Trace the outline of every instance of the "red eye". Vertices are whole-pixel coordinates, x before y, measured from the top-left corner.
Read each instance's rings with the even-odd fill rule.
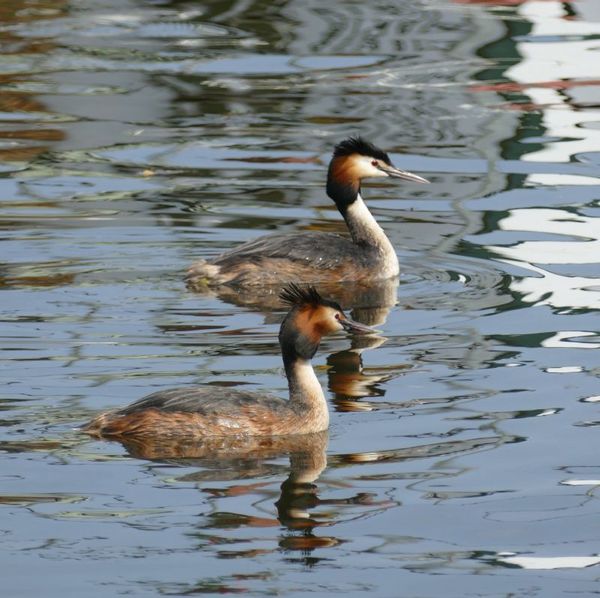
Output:
[[[339,313],[336,313],[335,315],[335,319],[338,320],[342,319],[341,318],[341,317]]]
[[[378,162],[374,160],[371,162],[372,166],[377,167],[378,167]]]

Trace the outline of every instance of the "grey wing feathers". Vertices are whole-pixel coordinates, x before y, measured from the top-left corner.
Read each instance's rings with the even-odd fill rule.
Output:
[[[241,261],[259,261],[265,259],[281,259],[305,263],[309,263],[314,267],[321,269],[330,269],[338,266],[342,256],[347,257],[349,253],[355,253],[357,248],[350,239],[331,233],[309,232],[290,233],[270,235],[258,238],[226,252],[212,262],[216,265],[225,266],[234,264]]]
[[[203,415],[224,415],[232,411],[238,413],[239,408],[245,405],[258,403],[264,406],[278,407],[288,402],[277,397],[245,391],[239,391],[221,387],[205,387],[178,388],[154,393],[143,398],[118,411],[118,415],[128,415],[152,408],[171,413],[195,413]]]

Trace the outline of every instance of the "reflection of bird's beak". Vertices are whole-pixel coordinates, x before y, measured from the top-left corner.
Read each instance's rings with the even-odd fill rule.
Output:
[[[350,332],[356,334],[372,334],[376,332],[376,330],[370,327],[360,323],[348,318],[343,319],[338,320],[346,332]]]
[[[421,183],[428,183],[431,182],[424,178],[410,172],[401,170],[393,166],[385,164],[380,163],[377,167],[391,177]]]

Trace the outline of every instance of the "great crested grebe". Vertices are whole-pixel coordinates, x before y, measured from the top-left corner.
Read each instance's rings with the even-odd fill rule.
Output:
[[[382,228],[378,224],[361,197],[361,181],[366,178],[388,177],[423,183],[430,182],[419,176],[396,168],[386,153],[360,137],[351,137],[336,145],[329,165],[326,190],[343,217],[350,233],[350,238],[331,233],[319,232],[298,232],[267,235],[245,243],[222,254],[210,261],[201,260],[193,264],[187,272],[187,282],[195,288],[225,285],[242,287],[251,286],[278,285],[300,280],[308,283],[382,280],[399,275],[399,264],[395,250]]]
[[[271,436],[312,433],[327,429],[329,422],[328,406],[323,391],[310,362],[317,350],[322,336],[336,331],[345,330],[360,333],[372,333],[372,329],[347,318],[337,303],[322,298],[314,288],[290,284],[281,291],[280,299],[291,308],[281,325],[279,340],[289,388],[289,400],[283,400],[274,396],[211,386],[179,388],[153,393],[123,408],[101,414],[86,425],[82,431],[94,436],[111,438],[148,437],[195,439],[218,436]]]

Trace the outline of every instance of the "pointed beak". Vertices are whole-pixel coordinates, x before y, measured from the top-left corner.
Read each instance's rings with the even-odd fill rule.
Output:
[[[345,331],[350,332],[356,334],[372,334],[376,332],[376,330],[370,327],[355,321],[351,319],[346,317],[345,319],[340,319],[339,321]]]
[[[424,178],[410,172],[401,170],[393,166],[385,164],[380,163],[378,168],[384,172],[389,176],[393,178],[397,178],[414,182],[423,183],[427,183],[431,182]]]

